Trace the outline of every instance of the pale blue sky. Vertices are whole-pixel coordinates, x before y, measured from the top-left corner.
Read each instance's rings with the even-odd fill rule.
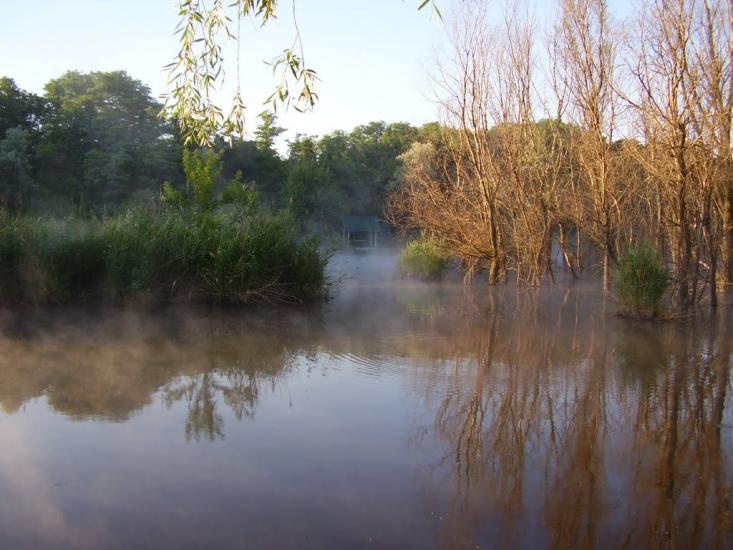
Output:
[[[303,115],[293,112],[281,114],[281,124],[287,127],[289,137],[297,133],[320,134],[337,129],[345,129],[374,120],[405,121],[418,124],[436,119],[436,108],[430,99],[427,72],[435,51],[445,47],[444,25],[427,11],[417,12],[418,0],[298,0],[298,21],[305,44],[308,64],[316,68],[322,80],[318,89],[320,100],[315,112]],[[166,75],[161,67],[171,61],[177,50],[177,38],[172,33],[179,20],[174,0],[0,0],[0,74],[14,78],[20,87],[39,93],[46,82],[68,70],[124,70],[149,85],[156,96],[166,91]],[[253,122],[274,82],[263,60],[271,59],[292,42],[293,30],[288,0],[281,0],[283,16],[275,25],[259,30],[251,23],[243,24],[242,84]],[[536,7],[540,24],[548,21],[548,2],[537,1]],[[459,0],[438,0],[445,14]],[[617,0],[614,4],[623,10],[628,2]]]

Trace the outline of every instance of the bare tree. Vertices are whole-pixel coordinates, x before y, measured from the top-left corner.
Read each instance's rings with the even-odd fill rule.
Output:
[[[404,156],[405,182],[390,198],[391,217],[409,230],[419,229],[441,241],[448,252],[464,260],[470,274],[477,266],[487,266],[490,285],[513,271],[518,281],[538,284],[545,276],[554,279],[553,243],[556,238],[565,263],[576,278],[581,272],[581,239],[602,257],[604,291],[609,287],[610,271],[620,252],[636,241],[654,242],[672,268],[674,303],[684,309],[708,296],[715,306],[721,265],[729,283],[733,266],[733,163],[731,148],[733,101],[733,0],[642,0],[637,31],[623,40],[609,13],[606,0],[559,0],[559,16],[549,43],[549,78],[540,86],[535,78],[534,27],[517,7],[507,9],[503,23],[493,27],[487,19],[486,2],[470,0],[452,26],[452,55],[448,62],[439,63],[435,85],[444,117],[441,142],[418,144]],[[627,44],[625,64],[619,63],[621,43]],[[573,252],[569,240],[574,230],[576,241]],[[623,129],[626,139],[617,139]]]
[[[471,271],[482,263],[486,265],[490,284],[497,283],[508,270],[514,271],[519,279],[536,285],[546,273],[552,275],[551,249],[553,228],[556,222],[559,178],[556,160],[560,150],[557,133],[537,125],[534,119],[534,61],[531,23],[516,11],[508,11],[502,25],[492,27],[488,24],[485,2],[475,1],[467,4],[453,27],[452,58],[440,64],[435,81],[442,108],[444,125],[443,140],[430,161],[426,158],[427,151],[418,147],[403,157],[407,169],[405,183],[391,198],[390,211],[406,226],[420,228],[442,240],[450,252],[463,259]]]
[[[696,241],[694,232],[699,216],[692,196],[696,193],[694,178],[694,162],[696,142],[693,128],[694,109],[689,92],[697,83],[693,82],[690,67],[690,43],[692,39],[692,0],[650,0],[644,6],[631,71],[637,86],[638,98],[631,102],[639,115],[644,132],[644,154],[640,158],[644,163],[644,167],[658,191],[664,215],[660,220],[665,226],[673,264],[676,287],[676,303],[683,308],[693,302],[697,289],[697,267],[694,262]]]
[[[695,36],[692,42],[692,70],[699,87],[691,89],[691,98],[695,107],[696,131],[704,145],[701,158],[702,214],[702,227],[709,258],[709,278],[712,303],[717,303],[716,293],[719,251],[721,251],[724,280],[729,284],[733,283],[733,164],[731,160],[731,137],[733,110],[733,32],[733,1],[701,0],[696,8]]]
[[[583,229],[603,252],[603,289],[608,290],[610,261],[615,261],[617,254],[617,213],[620,207],[620,197],[611,150],[615,128],[618,97],[614,93],[617,41],[610,25],[606,0],[561,0],[559,18],[556,31],[559,57],[559,73],[566,90],[569,105],[568,114],[571,123],[581,130],[572,142],[584,182],[581,189],[583,208],[581,223]]]

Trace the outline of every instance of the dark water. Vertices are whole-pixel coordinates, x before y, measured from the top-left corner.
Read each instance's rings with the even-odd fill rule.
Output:
[[[611,316],[594,291],[569,288],[467,298],[457,286],[346,283],[332,304],[306,310],[202,310],[172,308],[162,312],[60,310],[0,314],[0,548],[377,548],[732,547],[733,481],[731,390],[731,321],[726,315],[684,324],[631,323]]]

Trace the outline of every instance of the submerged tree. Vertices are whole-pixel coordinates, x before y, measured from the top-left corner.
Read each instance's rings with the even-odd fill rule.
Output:
[[[419,229],[441,240],[470,267],[485,267],[492,285],[512,270],[518,280],[536,284],[544,277],[554,278],[553,242],[557,242],[564,262],[578,277],[581,253],[600,262],[605,289],[616,258],[636,242],[652,242],[672,272],[671,286],[675,305],[682,310],[706,298],[715,306],[720,269],[729,277],[733,237],[731,227],[733,166],[730,139],[733,110],[733,70],[732,5],[721,0],[649,0],[643,4],[637,31],[623,38],[603,0],[562,0],[559,4],[559,19],[549,45],[544,81],[537,76],[532,24],[508,6],[503,25],[490,26],[486,17],[486,3],[479,0],[462,4],[466,9],[455,20],[450,61],[440,64],[435,83],[443,114],[443,128],[438,143],[416,145],[403,157],[403,182],[390,198],[391,218],[407,230]],[[623,42],[626,46],[624,58],[616,53]]]
[[[436,81],[442,109],[444,129],[437,147],[416,146],[402,158],[405,164],[404,183],[390,198],[390,213],[392,220],[408,228],[420,228],[443,241],[451,252],[465,262],[469,273],[481,265],[486,266],[490,285],[499,282],[510,269],[521,279],[536,284],[546,274],[552,276],[551,249],[552,231],[558,219],[563,149],[558,125],[550,121],[540,124],[535,121],[533,82],[535,70],[531,23],[520,18],[517,13],[508,12],[502,26],[489,26],[484,2],[470,2],[453,29],[451,60],[440,65]]]
[[[707,283],[711,296],[711,301],[716,304],[716,293],[719,235],[725,223],[725,206],[721,205],[722,219],[714,217],[713,198],[725,201],[726,173],[713,168],[729,165],[730,151],[721,151],[720,128],[707,120],[718,121],[723,112],[708,111],[707,102],[717,94],[709,79],[704,77],[704,68],[696,65],[696,59],[703,59],[720,51],[727,33],[715,33],[709,18],[712,5],[722,14],[724,10],[721,2],[699,2],[695,0],[676,0],[672,2],[649,0],[645,5],[629,69],[636,89],[626,99],[634,109],[639,121],[645,146],[639,158],[658,197],[664,245],[674,266],[675,302],[683,308],[698,301]],[[718,77],[730,82],[731,59],[730,51]],[[733,114],[729,104],[728,119]]]
[[[571,145],[584,182],[580,188],[581,216],[577,221],[585,232],[603,252],[603,288],[608,291],[610,262],[617,259],[618,214],[623,205],[620,184],[616,176],[612,148],[619,99],[615,91],[617,66],[616,59],[617,40],[613,33],[605,0],[561,0],[556,40],[558,58],[555,63],[568,105],[566,120],[581,130],[575,133]]]

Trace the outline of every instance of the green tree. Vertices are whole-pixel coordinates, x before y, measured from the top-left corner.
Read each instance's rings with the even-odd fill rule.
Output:
[[[260,115],[262,121],[255,131],[255,142],[258,149],[265,151],[274,151],[274,140],[285,131],[285,129],[276,125],[276,115],[271,112],[265,112]]]
[[[8,129],[19,127],[26,130],[36,130],[44,107],[42,99],[34,94],[21,90],[11,78],[5,77],[0,77],[0,139],[5,136]]]
[[[305,136],[301,134],[297,134],[294,140],[288,143],[289,150],[288,159],[292,162],[306,161],[311,162],[317,162],[319,158],[319,150],[317,139],[311,136]]]
[[[195,207],[201,210],[209,210],[218,204],[215,200],[215,190],[221,179],[222,166],[221,157],[223,152],[205,148],[193,150],[184,147],[182,161],[185,178],[185,185],[184,189],[178,189],[168,181],[164,182],[162,190],[162,198],[165,203],[182,207]]]
[[[19,127],[7,129],[4,139],[0,140],[0,206],[12,211],[18,211],[28,207],[34,185],[31,175],[29,148],[29,132]]]
[[[334,225],[339,222],[343,213],[344,201],[343,194],[337,189],[331,176],[327,169],[315,162],[307,160],[302,160],[291,163],[282,191],[282,200],[302,225],[308,222],[314,222],[318,224]]]
[[[184,148],[183,157],[183,167],[186,178],[187,185],[197,205],[203,208],[207,208],[212,205],[214,198],[214,191],[221,176],[222,167],[221,158],[221,153],[208,149],[193,151]]]
[[[240,141],[229,147],[223,148],[224,152],[222,157],[223,167],[222,176],[228,180],[234,178],[237,173],[241,172],[244,178],[267,200],[273,203],[279,200],[282,186],[287,174],[287,163],[282,159],[271,149],[259,149],[254,141]]]
[[[89,207],[118,204],[140,191],[157,192],[162,181],[180,178],[180,147],[173,127],[156,117],[161,105],[152,99],[149,88],[123,71],[86,73],[69,72],[45,85],[47,109],[42,120],[36,162],[38,183],[53,194],[68,195],[75,203]]]
[[[291,162],[299,162],[305,160],[317,163],[329,171],[333,178],[335,187],[347,198],[348,212],[354,214],[382,215],[385,195],[393,185],[395,174],[401,165],[397,157],[407,150],[411,144],[420,138],[420,130],[407,123],[402,122],[390,124],[379,121],[356,127],[351,133],[336,131],[318,139],[308,136],[298,136],[290,145],[289,158]]]

